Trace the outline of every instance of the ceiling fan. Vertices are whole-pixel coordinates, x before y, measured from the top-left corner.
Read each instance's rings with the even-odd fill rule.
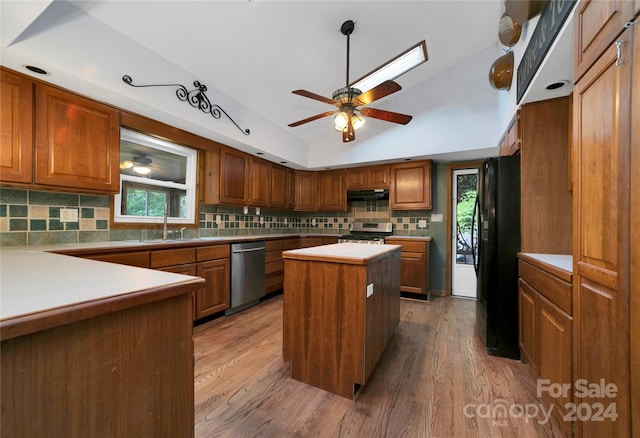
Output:
[[[355,140],[355,130],[364,124],[365,120],[362,116],[370,117],[386,121],[405,125],[411,121],[412,116],[373,108],[357,108],[357,107],[370,104],[379,99],[401,90],[401,86],[392,80],[388,80],[363,93],[359,89],[349,86],[349,72],[350,36],[356,25],[351,19],[343,23],[341,27],[341,33],[347,37],[346,86],[338,89],[334,92],[331,99],[322,96],[305,90],[294,90],[292,93],[333,105],[338,107],[338,111],[329,111],[289,124],[288,127],[295,127],[325,117],[336,114],[334,119],[335,129],[342,132],[343,143]]]

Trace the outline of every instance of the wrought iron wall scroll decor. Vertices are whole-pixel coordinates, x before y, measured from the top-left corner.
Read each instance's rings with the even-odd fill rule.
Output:
[[[180,84],[159,84],[137,85],[133,84],[133,79],[127,74],[122,77],[123,82],[133,87],[141,88],[148,87],[178,87],[176,91],[176,95],[179,100],[188,102],[191,106],[211,115],[214,119],[219,119],[223,113],[244,135],[249,135],[251,130],[241,128],[228,114],[223,108],[216,104],[212,104],[206,95],[204,94],[207,90],[206,85],[202,84],[198,81],[193,81],[196,88],[190,91],[184,86]]]

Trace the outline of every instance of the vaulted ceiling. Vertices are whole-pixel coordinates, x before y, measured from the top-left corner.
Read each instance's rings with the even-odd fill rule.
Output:
[[[369,162],[397,161],[408,158],[473,159],[495,154],[501,131],[514,108],[505,91],[493,90],[486,79],[490,66],[502,52],[497,37],[498,21],[505,7],[501,1],[258,1],[1,1],[1,64],[128,110],[134,111],[251,153],[262,153],[266,158],[300,168],[337,167]],[[372,107],[413,115],[413,121],[404,126],[371,119],[356,133],[356,142],[344,143],[328,117],[292,129],[287,124],[334,108],[329,105],[292,94],[293,89],[305,89],[330,98],[333,91],[345,85],[346,39],[340,32],[340,25],[349,18],[357,24],[351,39],[350,79],[356,79],[420,41],[426,40],[429,61],[395,80],[403,87],[401,91],[375,102]],[[191,90],[196,80],[206,85],[208,99],[221,106],[241,129],[223,115],[217,120],[176,99],[175,87],[132,88],[122,81],[123,75],[131,75],[134,84],[182,84]],[[23,65],[36,65],[51,73],[41,77],[25,70]],[[570,68],[570,60],[559,57],[563,68]]]

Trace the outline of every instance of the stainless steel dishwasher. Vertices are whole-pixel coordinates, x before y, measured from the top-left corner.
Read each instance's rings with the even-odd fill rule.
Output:
[[[250,242],[231,244],[231,301],[230,308],[224,313],[227,315],[243,310],[258,303],[260,298],[265,296],[265,245],[263,241],[257,242]]]

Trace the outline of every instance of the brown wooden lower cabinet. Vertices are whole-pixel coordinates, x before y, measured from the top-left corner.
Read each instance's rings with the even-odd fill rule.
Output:
[[[229,307],[230,295],[230,258],[197,263],[197,275],[205,279],[206,283],[205,287],[201,288],[196,291],[196,320],[225,310]]]
[[[113,253],[75,254],[84,258],[166,271],[188,275],[203,277],[206,281],[205,286],[193,293],[193,321],[227,310],[230,303],[230,246],[227,244],[206,246],[153,249],[146,251],[118,252]]]
[[[220,245],[201,247],[196,248],[197,271],[197,275],[206,280],[205,286],[196,291],[196,320],[228,309],[230,304],[230,245]]]
[[[385,244],[402,245],[401,260],[401,292],[413,293],[428,296],[429,288],[429,276],[428,272],[429,260],[429,249],[430,237],[406,237],[394,236],[385,238]]]
[[[2,340],[0,360],[2,437],[71,437],[75,436],[144,437],[158,436],[191,437],[194,432],[194,384],[192,324],[188,317],[191,313],[191,294],[196,285],[186,286],[176,284],[173,297],[164,290],[126,294],[107,300],[83,303],[83,312],[78,312],[76,306],[33,315],[24,324],[29,333]]]
[[[389,342],[399,321],[400,300],[399,279],[400,258],[399,249],[393,249],[370,258],[360,260],[356,257],[345,257],[344,252],[337,248],[334,253],[313,258],[313,248],[285,252],[285,289],[283,307],[283,358],[291,363],[291,374],[293,378],[351,399],[355,397],[361,385],[365,384]]]
[[[564,393],[557,393],[542,389],[540,395],[547,405],[552,407],[552,413],[563,428],[565,435],[572,436],[572,422],[564,420],[564,416],[569,413],[567,404],[573,402],[574,386],[572,368],[572,332],[573,316],[563,309],[567,305],[562,301],[571,296],[571,273],[557,269],[545,270],[547,266],[520,253],[519,268],[519,343],[522,355],[522,361],[528,363],[539,388],[548,388],[552,385],[570,385],[569,390]],[[567,310],[571,311],[570,302]]]

